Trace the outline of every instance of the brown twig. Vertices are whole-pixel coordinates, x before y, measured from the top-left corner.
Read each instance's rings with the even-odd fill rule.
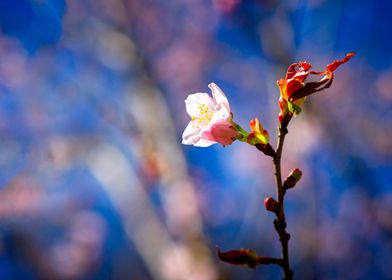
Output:
[[[275,211],[276,217],[274,221],[274,225],[277,232],[278,232],[281,245],[282,253],[282,267],[284,271],[284,280],[291,280],[293,277],[293,272],[290,268],[289,260],[288,247],[288,243],[290,236],[286,230],[286,224],[284,208],[284,199],[286,190],[283,188],[281,172],[281,159],[283,148],[284,141],[285,137],[288,132],[286,126],[279,125],[278,143],[276,151],[276,155],[273,160],[275,168],[276,184],[276,189],[278,201],[278,208],[276,212]]]
[[[282,253],[282,258],[260,257],[252,250],[246,249],[239,249],[226,252],[221,252],[218,248],[218,255],[221,260],[233,264],[242,265],[246,265],[254,269],[257,265],[266,264],[276,264],[283,268],[284,274],[283,280],[293,280],[293,272],[290,268],[288,249],[288,243],[290,236],[286,230],[286,224],[284,206],[284,200],[286,189],[293,187],[296,182],[287,182],[285,187],[282,182],[281,169],[281,162],[284,140],[287,133],[287,126],[291,118],[291,116],[284,122],[280,122],[278,130],[278,140],[276,152],[270,144],[256,144],[255,147],[266,155],[272,157],[275,168],[277,202],[270,197],[268,201],[265,204],[267,210],[275,213],[276,217],[274,221],[274,225],[279,237]],[[272,201],[277,205],[271,205]]]

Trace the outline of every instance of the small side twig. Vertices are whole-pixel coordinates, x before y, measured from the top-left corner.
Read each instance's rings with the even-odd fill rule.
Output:
[[[248,249],[239,249],[223,252],[217,246],[217,251],[218,257],[223,261],[235,265],[242,265],[247,266],[251,268],[254,268],[259,265],[263,265],[276,264],[282,267],[283,265],[283,260],[280,258],[276,258],[264,256],[258,256],[255,251]]]

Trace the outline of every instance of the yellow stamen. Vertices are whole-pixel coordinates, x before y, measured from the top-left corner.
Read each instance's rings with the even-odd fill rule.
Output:
[[[201,116],[200,117],[192,116],[192,121],[197,121],[200,125],[203,124],[208,124],[211,120],[214,114],[214,113],[212,110],[210,113],[210,110],[208,106],[206,104],[202,103],[203,104],[198,105],[198,108]],[[199,128],[199,126],[196,126],[196,128]]]

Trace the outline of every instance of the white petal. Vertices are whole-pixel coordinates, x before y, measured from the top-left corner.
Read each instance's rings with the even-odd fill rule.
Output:
[[[230,111],[230,106],[227,98],[221,89],[214,83],[210,83],[208,86],[211,90],[213,98],[216,103],[215,111],[216,110],[225,110],[227,114],[230,114],[231,110]]]
[[[209,110],[214,111],[216,104],[209,94],[205,93],[197,93],[193,94],[189,94],[185,101],[186,109],[187,113],[192,117],[201,117],[201,112],[199,106],[203,104],[209,108]]]
[[[231,121],[232,117],[230,112],[223,108],[219,109],[221,110],[215,112],[210,122],[210,124],[212,124],[219,120]]]
[[[207,147],[217,143],[217,142],[212,141],[203,139],[201,139],[195,143],[194,146],[203,147]]]
[[[200,138],[201,132],[203,127],[197,127],[195,122],[191,121],[187,126],[183,133],[182,138],[182,144],[188,145],[192,145],[202,147],[207,147],[211,145],[216,143],[216,142],[203,139]]]
[[[189,122],[183,133],[182,138],[182,144],[189,145],[195,145],[193,144],[200,140],[200,136],[201,128],[197,128],[194,121],[190,121],[192,122]]]

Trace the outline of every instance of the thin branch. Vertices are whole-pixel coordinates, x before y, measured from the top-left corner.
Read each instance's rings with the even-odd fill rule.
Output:
[[[280,266],[282,266],[282,260],[281,258],[265,257],[260,257],[258,258],[258,262],[259,266],[261,264],[276,264]]]
[[[281,172],[281,159],[283,148],[284,140],[287,133],[287,128],[280,125],[279,128],[278,142],[276,151],[276,155],[273,160],[275,168],[276,184],[276,189],[278,201],[278,208],[276,212],[276,218],[274,222],[275,229],[278,233],[281,244],[282,254],[282,267],[284,271],[284,280],[291,280],[293,276],[293,272],[290,268],[289,260],[288,247],[288,243],[290,236],[286,230],[286,224],[284,208],[284,203],[285,189],[283,188]]]

